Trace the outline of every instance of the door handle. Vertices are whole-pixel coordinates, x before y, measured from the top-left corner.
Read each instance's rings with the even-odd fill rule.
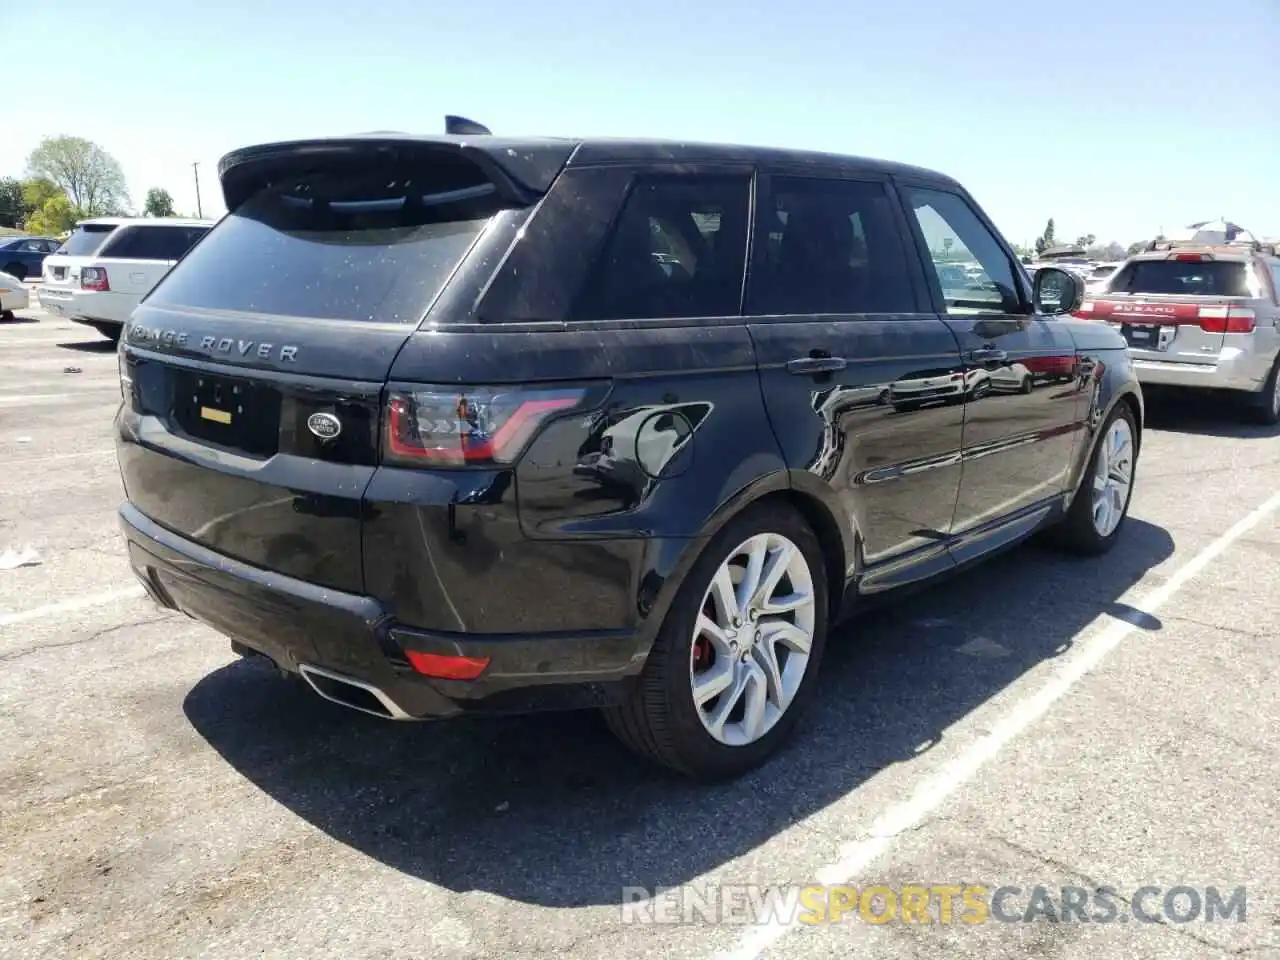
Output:
[[[847,362],[845,358],[825,356],[811,356],[789,360],[786,365],[787,373],[795,375],[819,375],[845,369]]]
[[[968,351],[968,358],[973,361],[981,363],[1000,362],[1007,360],[1008,356],[1007,351],[996,347],[988,346]]]

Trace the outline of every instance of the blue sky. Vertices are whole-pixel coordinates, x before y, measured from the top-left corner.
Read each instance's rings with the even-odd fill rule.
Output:
[[[279,0],[192,3],[179,0],[0,0],[0,35],[32,52],[31,75],[46,77],[0,136],[0,175],[21,175],[26,155],[45,134],[76,134],[99,142],[123,163],[136,204],[151,185],[170,189],[183,213],[196,209],[191,163],[199,160],[205,213],[223,211],[214,166],[223,152],[252,142],[379,129],[437,131],[446,112],[465,114],[502,133],[637,135],[815,148],[902,160],[943,170],[964,182],[1012,242],[1029,242],[1053,216],[1061,239],[1088,233],[1126,243],[1198,220],[1226,215],[1267,236],[1280,234],[1280,0],[1079,0],[1053,4],[1011,0],[901,0],[885,3],[796,0],[589,2],[491,0],[482,4],[387,0],[332,4]]]

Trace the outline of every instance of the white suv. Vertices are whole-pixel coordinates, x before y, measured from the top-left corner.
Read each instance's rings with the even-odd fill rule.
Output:
[[[141,300],[188,250],[211,229],[215,221],[172,218],[100,218],[81,222],[59,250],[44,260],[39,299],[42,307],[52,313],[94,327],[110,339],[118,340],[121,330]]]

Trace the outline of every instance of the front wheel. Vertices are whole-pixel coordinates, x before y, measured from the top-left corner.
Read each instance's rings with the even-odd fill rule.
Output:
[[[604,711],[612,731],[635,752],[697,780],[721,780],[739,776],[764,762],[787,738],[812,696],[827,631],[828,591],[821,548],[813,531],[796,511],[782,503],[765,503],[749,509],[726,526],[704,550],[677,593],[636,686],[620,706]]]
[[[1138,453],[1136,421],[1128,403],[1118,402],[1104,424],[1085,473],[1066,516],[1054,531],[1056,542],[1072,552],[1088,555],[1103,554],[1113,547],[1127,516],[1133,488]]]

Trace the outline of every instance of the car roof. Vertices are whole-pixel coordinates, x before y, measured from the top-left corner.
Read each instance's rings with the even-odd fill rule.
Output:
[[[415,134],[396,132],[380,132],[259,144],[232,151],[219,160],[218,169],[228,209],[233,209],[268,179],[278,163],[288,164],[296,157],[354,154],[374,149],[403,150],[445,150],[461,154],[472,153],[527,190],[544,193],[564,167],[619,163],[733,163],[786,166],[819,173],[833,170],[896,175],[959,188],[959,183],[946,175],[921,167],[872,158],[807,150],[691,141],[627,138],[510,137],[470,134]]]
[[[1261,254],[1249,245],[1218,245],[1206,244],[1200,245],[1184,244],[1168,249],[1141,251],[1129,259],[1135,261],[1158,261],[1175,260],[1180,254],[1210,254],[1215,261],[1236,262],[1248,262]]]
[[[100,217],[77,221],[77,228],[89,225],[120,226],[133,225],[156,226],[212,226],[217,222],[210,219],[205,219],[170,217],[143,217],[139,218],[119,217]]]

